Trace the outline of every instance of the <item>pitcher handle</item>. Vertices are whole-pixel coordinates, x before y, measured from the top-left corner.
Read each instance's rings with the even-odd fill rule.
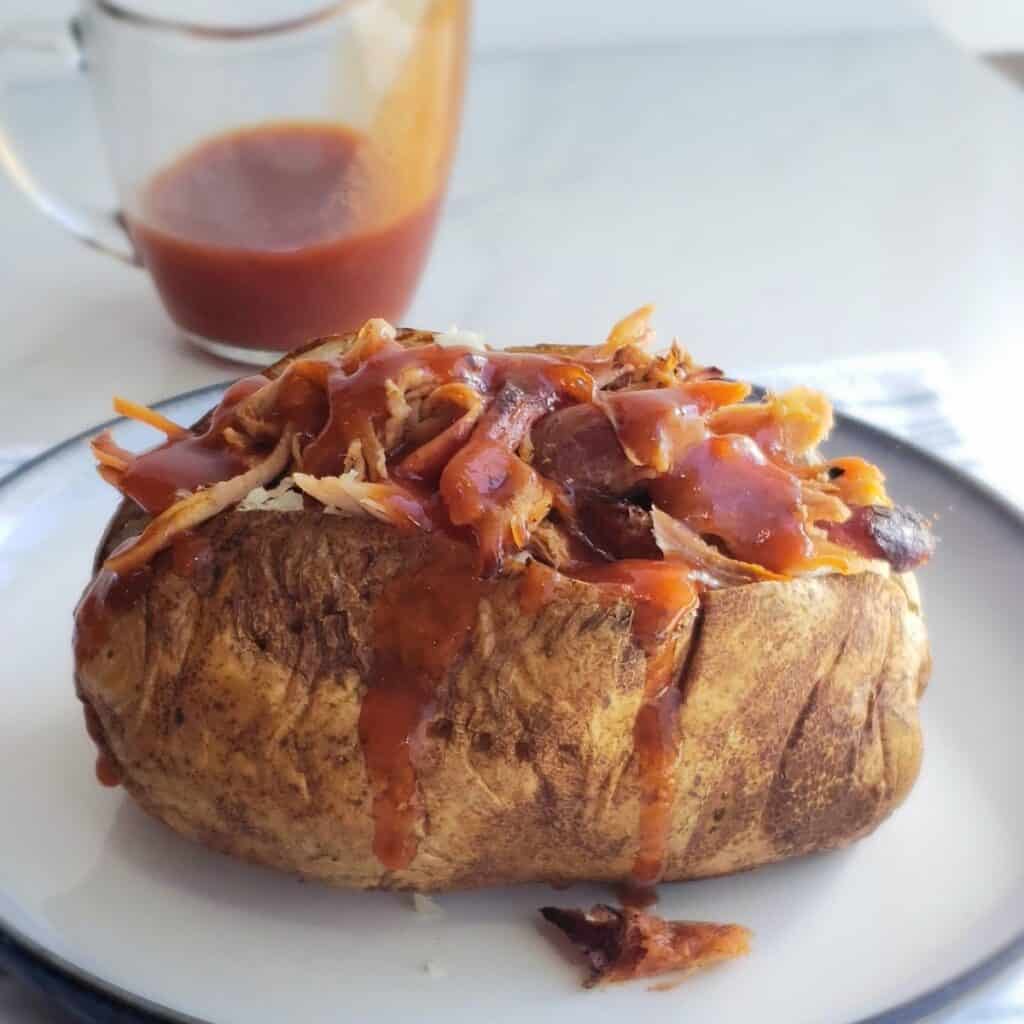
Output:
[[[10,86],[13,79],[13,58],[18,54],[34,55],[51,75],[72,73],[80,76],[85,74],[85,63],[80,44],[77,19],[63,22],[24,22],[0,30],[0,163],[17,188],[40,210],[85,244],[129,264],[141,266],[141,261],[118,212],[91,208],[85,204],[67,202],[47,189],[33,176],[12,140],[5,115],[15,100]]]

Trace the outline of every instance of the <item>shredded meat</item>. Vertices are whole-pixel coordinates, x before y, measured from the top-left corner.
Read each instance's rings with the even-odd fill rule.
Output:
[[[846,522],[825,524],[826,533],[832,541],[853,549],[867,558],[886,560],[895,572],[906,572],[927,562],[935,551],[935,540],[928,522],[917,512],[901,506],[870,505],[856,508]]]
[[[414,526],[427,531],[433,526],[429,511],[420,497],[391,481],[371,482],[361,480],[354,469],[337,476],[316,478],[302,473],[294,473],[294,485],[330,510],[347,515],[367,514],[381,521],[400,528]]]
[[[676,342],[661,356],[648,353],[650,307],[643,307],[617,323],[604,343],[590,348],[547,345],[519,354],[438,342],[427,332],[397,331],[382,320],[369,320],[354,337],[327,339],[294,356],[282,368],[239,380],[193,432],[154,411],[118,398],[117,410],[166,434],[166,442],[136,456],[103,433],[91,443],[101,476],[157,519],[116,563],[127,571],[170,543],[176,535],[288,473],[297,489],[337,513],[372,516],[403,529],[440,530],[475,543],[482,576],[499,574],[507,557],[529,555],[559,566],[671,559],[688,565],[692,581],[709,587],[821,571],[856,572],[882,557],[899,572],[924,562],[935,548],[927,523],[910,511],[892,508],[879,470],[857,458],[822,461],[815,450],[833,422],[827,399],[804,388],[749,402],[750,386],[695,363]]]
[[[532,434],[534,457],[533,464],[537,471],[571,495],[590,492],[606,497],[619,497],[637,491],[654,474],[648,468],[634,465],[626,455],[618,440],[615,428],[603,411],[593,405],[576,405],[547,415],[537,423]]]
[[[638,505],[625,500],[610,500],[594,496],[581,500],[577,505],[576,528],[580,536],[597,552],[610,560],[629,559],[661,559],[661,552],[655,539],[650,512]]]
[[[798,387],[777,395],[768,395],[762,402],[729,405],[715,411],[709,418],[709,424],[717,434],[743,434],[753,438],[769,458],[780,454],[788,462],[815,449],[831,431],[833,424],[832,408],[823,394],[808,388]]]
[[[666,559],[675,559],[691,567],[694,575],[706,586],[713,587],[727,586],[783,578],[757,565],[733,559],[702,538],[688,526],[655,507],[650,515],[653,534],[658,548]]]
[[[113,409],[120,415],[146,424],[161,432],[171,439],[180,439],[188,436],[189,432],[184,428],[170,420],[157,411],[132,401],[116,396],[113,400]]]
[[[654,310],[653,305],[647,304],[629,314],[614,325],[603,345],[596,349],[596,353],[606,357],[613,356],[630,347],[642,347],[652,333],[649,322]]]
[[[428,414],[417,423],[424,435],[418,446],[398,464],[396,475],[410,480],[434,482],[438,479],[445,466],[466,441],[484,409],[484,400],[477,391],[462,382],[439,386],[423,401],[421,411]],[[451,421],[437,411],[442,408],[463,412]]]
[[[148,523],[141,534],[120,546],[105,562],[105,567],[113,572],[123,574],[134,572],[143,566],[157,553],[169,545],[174,538],[212,518],[228,507],[239,504],[255,487],[264,487],[282,474],[290,455],[292,431],[288,428],[271,451],[256,465],[244,473],[195,492],[173,505]]]
[[[550,907],[541,908],[540,912],[546,920],[557,927],[575,944],[581,948],[592,971],[583,984],[588,987],[603,983],[626,981],[680,971],[690,972],[749,952],[750,931],[740,925],[703,922],[669,921],[639,909],[627,907],[621,910],[605,905],[596,905],[588,911]]]
[[[551,492],[539,475],[514,453],[535,422],[549,410],[546,395],[525,393],[517,384],[506,383],[475,427],[469,440],[450,460],[441,475],[439,487],[453,525],[470,527],[476,535],[480,551],[482,575],[488,576],[500,573],[506,551],[524,549],[532,531],[546,516],[551,506]]]

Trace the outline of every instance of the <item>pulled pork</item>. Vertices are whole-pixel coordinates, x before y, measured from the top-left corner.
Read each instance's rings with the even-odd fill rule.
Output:
[[[935,545],[923,518],[890,503],[879,470],[857,458],[821,461],[816,448],[833,424],[825,397],[803,388],[751,402],[749,384],[727,379],[714,367],[699,367],[676,342],[662,356],[648,353],[650,307],[643,307],[616,324],[603,344],[590,347],[541,346],[528,352],[494,351],[452,337],[396,330],[382,320],[370,320],[353,338],[322,341],[268,372],[234,384],[200,430],[186,430],[157,412],[118,398],[117,410],[162,432],[164,443],[135,456],[103,433],[91,445],[102,476],[154,517],[140,537],[113,556],[108,567],[122,573],[138,568],[176,537],[231,506],[267,508],[266,490],[286,476],[296,489],[281,508],[297,509],[300,493],[342,515],[368,515],[401,529],[441,530],[476,544],[482,576],[504,572],[510,556],[531,553],[569,571],[593,563],[671,558],[689,567],[693,580],[711,586],[824,571],[855,572],[877,561],[900,573],[928,559]]]

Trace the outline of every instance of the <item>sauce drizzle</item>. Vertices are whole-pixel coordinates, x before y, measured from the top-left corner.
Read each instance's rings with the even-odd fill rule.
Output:
[[[658,507],[702,535],[707,533],[724,542],[733,558],[780,572],[802,565],[813,555],[813,545],[804,519],[800,480],[768,460],[752,440],[742,434],[712,437],[686,451],[677,473],[651,482],[651,496]]]
[[[74,618],[73,647],[76,663],[80,663],[95,656],[109,639],[111,613],[128,609],[145,593],[153,573],[148,565],[137,571],[123,576],[106,569],[101,569],[91,581],[75,609]]]
[[[382,424],[389,414],[388,384],[411,380],[435,388],[457,383],[466,385],[481,395],[499,395],[506,384],[514,385],[525,399],[549,411],[562,401],[588,401],[596,389],[593,378],[585,367],[554,357],[538,354],[484,352],[465,346],[431,346],[407,348],[394,341],[386,343],[353,370],[342,362],[327,374],[329,415],[320,433],[303,451],[303,469],[316,477],[340,473],[351,442],[358,440],[364,443],[364,455],[374,440],[371,436],[374,427]]]
[[[632,868],[630,884],[637,892],[636,899],[650,899],[649,889],[659,881],[664,872],[675,791],[675,772],[679,751],[678,715],[683,696],[676,680],[675,648],[667,639],[682,617],[696,607],[699,594],[686,565],[676,562],[660,562],[645,560],[623,560],[616,562],[575,568],[569,578],[595,584],[609,600],[626,599],[633,604],[632,636],[646,658],[643,701],[634,723],[633,738],[641,792],[638,825],[638,848]],[[519,590],[520,605],[525,614],[534,614],[555,596],[559,582],[567,576],[533,562],[523,575]]]
[[[228,389],[211,415],[209,426],[203,433],[170,440],[134,457],[121,476],[118,485],[121,492],[149,514],[156,515],[166,510],[185,493],[193,492],[203,486],[229,479],[247,471],[248,464],[222,440],[223,428],[230,423],[235,405],[267,384],[267,379],[259,374],[237,381]]]
[[[374,853],[384,867],[395,872],[409,865],[416,853],[423,810],[417,782],[416,760],[429,719],[434,715],[446,681],[473,634],[479,602],[489,585],[477,578],[471,548],[454,545],[441,556],[412,573],[395,577],[378,597],[373,612],[373,660],[359,715],[358,732],[373,795]]]

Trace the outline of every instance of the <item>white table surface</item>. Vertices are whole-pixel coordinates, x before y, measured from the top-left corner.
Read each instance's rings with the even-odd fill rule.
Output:
[[[962,427],[1003,491],[1024,502],[1017,428],[1018,380],[1024,367],[1024,93],[930,34],[912,33],[764,41],[713,40],[622,51],[492,54],[474,65],[464,135],[443,227],[408,323],[439,328],[454,323],[484,331],[493,343],[598,339],[616,317],[645,300],[658,302],[658,326],[689,344],[697,356],[746,374],[774,364],[884,351],[937,350],[954,364]],[[148,402],[237,374],[237,368],[199,354],[177,339],[144,275],[86,250],[59,233],[0,180],[0,450],[46,446],[108,417],[112,391]],[[102,196],[101,164],[90,147],[88,108],[72,87],[35,84],[19,93],[26,114],[16,123],[48,180],[84,196]],[[957,1022],[1024,1021],[1024,983],[993,988],[956,1015]]]

